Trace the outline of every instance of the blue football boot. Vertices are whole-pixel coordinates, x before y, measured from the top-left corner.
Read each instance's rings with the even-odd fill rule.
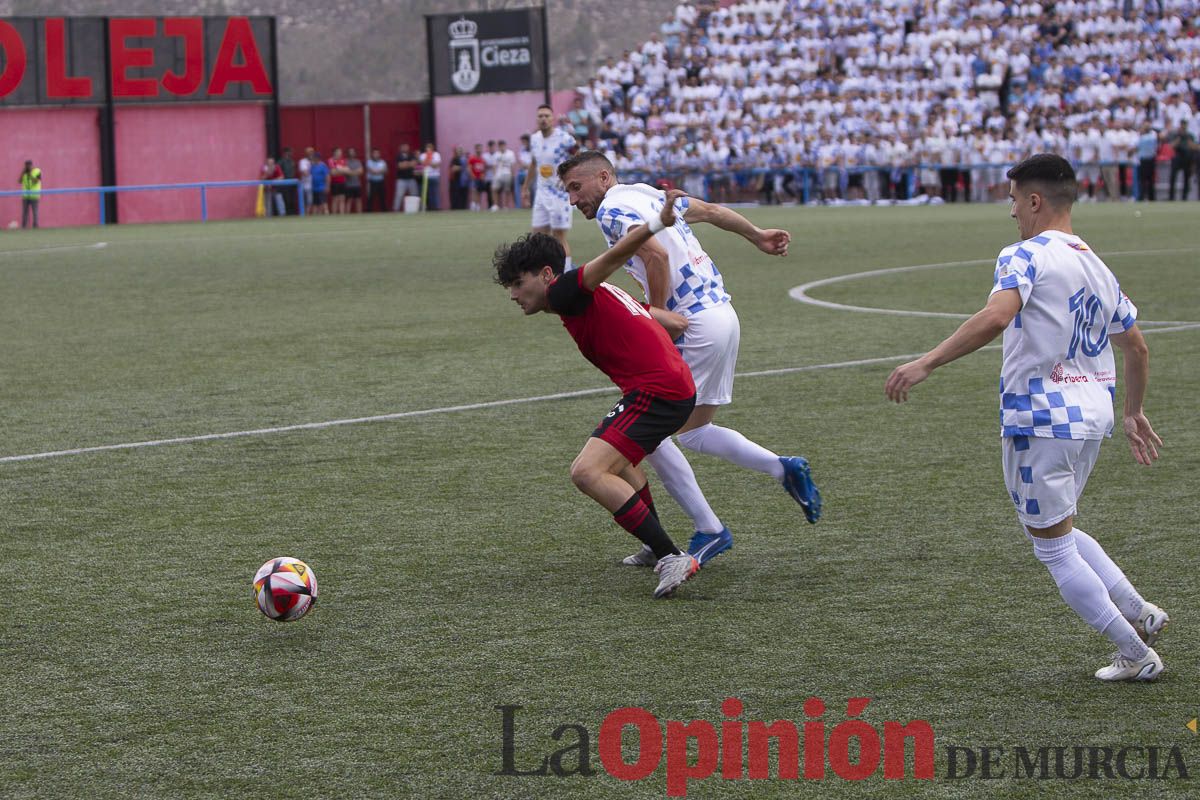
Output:
[[[691,537],[688,548],[688,553],[696,558],[700,566],[703,566],[714,557],[732,548],[733,544],[733,538],[728,528],[723,528],[719,533],[705,533],[697,532]]]
[[[802,457],[781,457],[780,461],[784,469],[783,486],[796,502],[800,504],[808,522],[814,524],[820,519],[822,507],[821,494],[812,480],[808,462]]]

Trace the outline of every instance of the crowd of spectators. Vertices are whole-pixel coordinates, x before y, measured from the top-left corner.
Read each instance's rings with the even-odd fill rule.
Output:
[[[427,143],[420,152],[415,152],[406,142],[398,148],[393,165],[384,159],[379,149],[372,149],[364,163],[355,148],[334,147],[328,159],[309,146],[299,160],[294,158],[292,148],[284,148],[279,158],[268,157],[257,176],[261,181],[298,180],[298,186],[263,184],[263,199],[260,216],[280,216],[298,214],[299,199],[302,195],[306,214],[338,214],[387,211],[387,182],[389,174],[394,175],[392,212],[406,209],[406,200],[413,204],[410,209],[438,210],[442,159],[432,143]]]
[[[878,200],[891,198],[996,199],[1007,196],[1006,167],[1035,151],[1058,151],[1078,166],[1083,198],[1117,198],[1135,192],[1135,174],[1147,199],[1146,166],[1169,163],[1172,199],[1177,176],[1187,197],[1189,175],[1200,162],[1191,133],[1200,124],[1200,3],[1195,0],[1070,0],[1047,3],[951,0],[757,0],[728,6],[683,1],[640,48],[604,60],[578,94],[566,122],[582,141],[609,152],[624,173],[677,176],[689,190],[705,190],[717,200],[764,199]]]
[[[291,148],[284,148],[279,158],[268,157],[257,178],[263,182],[298,179],[298,186],[264,183],[261,216],[284,216],[298,213],[297,190],[303,196],[306,214],[336,214],[387,211],[387,182],[391,174],[393,182],[391,211],[440,210],[443,158],[431,142],[415,152],[407,142],[401,144],[391,165],[374,148],[364,163],[353,148],[335,148],[327,159],[310,146],[297,162]],[[471,154],[457,146],[447,165],[450,209],[499,210],[516,206],[516,193],[530,165],[529,136],[524,134],[516,152],[502,139],[476,144]]]

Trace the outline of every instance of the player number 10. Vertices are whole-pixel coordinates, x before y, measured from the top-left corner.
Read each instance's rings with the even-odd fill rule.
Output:
[[[1107,325],[1102,324],[1098,336],[1094,341],[1089,335],[1096,324],[1096,320],[1102,305],[1100,299],[1094,295],[1087,295],[1085,286],[1069,297],[1069,310],[1074,316],[1072,337],[1066,355],[1067,361],[1074,358],[1078,348],[1082,347],[1083,353],[1090,357],[1096,357],[1105,349],[1108,339]]]

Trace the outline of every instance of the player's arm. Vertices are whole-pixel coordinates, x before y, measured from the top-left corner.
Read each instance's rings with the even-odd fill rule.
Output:
[[[674,201],[685,194],[680,190],[672,190],[667,196],[667,200],[658,218],[632,228],[612,247],[585,265],[580,280],[582,285],[589,290],[594,290],[621,267],[627,261],[656,233],[675,224]]]
[[[666,250],[655,238],[651,237],[648,241],[639,248],[636,255],[641,258],[645,267],[648,286],[647,299],[651,306],[660,309],[665,309],[670,290],[670,269],[669,256]]]
[[[1158,458],[1157,446],[1162,446],[1162,440],[1154,431],[1144,413],[1143,406],[1149,371],[1149,353],[1142,333],[1135,324],[1124,332],[1110,335],[1111,342],[1123,352],[1125,395],[1123,425],[1134,459],[1140,464],[1149,465]]]
[[[533,179],[536,167],[536,161],[532,161],[526,170],[525,177],[521,184],[521,202],[523,207],[529,207],[532,203],[532,193]]]
[[[647,310],[650,314],[666,331],[673,341],[685,333],[689,324],[687,318],[681,314],[651,305]]]
[[[782,256],[787,255],[790,235],[787,231],[779,229],[760,229],[742,215],[726,207],[694,198],[689,198],[684,214],[685,221],[689,223],[701,223],[706,222],[724,230],[740,235],[765,253]]]
[[[889,400],[899,403],[907,400],[909,389],[926,379],[933,370],[970,353],[989,343],[1005,330],[1020,310],[1022,303],[1020,291],[1014,288],[997,291],[992,294],[984,308],[967,320],[950,336],[922,357],[898,367],[891,373],[885,385],[885,393]]]

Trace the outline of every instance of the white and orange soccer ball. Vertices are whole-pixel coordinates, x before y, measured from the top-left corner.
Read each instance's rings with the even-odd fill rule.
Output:
[[[318,596],[318,586],[315,574],[305,562],[289,557],[281,557],[266,561],[255,574],[253,585],[256,602],[260,611],[271,620],[282,622],[298,620],[312,608]]]

